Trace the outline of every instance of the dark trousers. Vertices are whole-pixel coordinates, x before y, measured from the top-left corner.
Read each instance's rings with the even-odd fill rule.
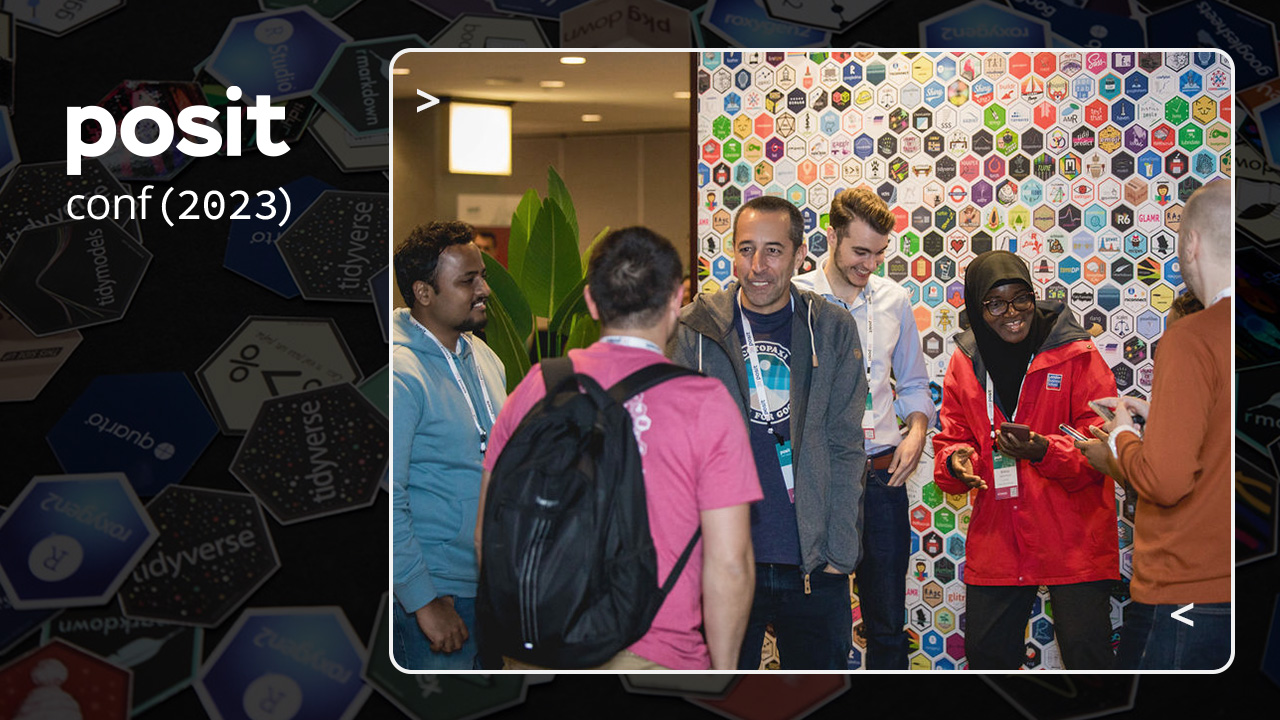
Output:
[[[763,640],[768,626],[772,622],[781,668],[787,670],[846,670],[851,649],[852,616],[848,576],[817,571],[810,573],[810,594],[804,593],[804,575],[798,566],[757,563],[755,592],[737,668],[744,670],[760,669]]]
[[[905,628],[906,602],[906,581],[910,551],[910,533],[906,486],[888,487],[889,472],[870,470],[866,485],[864,499],[862,546],[863,556],[855,574],[866,639],[866,669],[908,669],[908,638]]]
[[[1147,605],[1135,601],[1126,606],[1117,667],[1123,670],[1215,670],[1226,666],[1231,656],[1231,603],[1197,604],[1182,615],[1195,623],[1191,627],[1170,616],[1181,607],[1175,604]]]
[[[1038,588],[1034,586],[966,586],[966,613],[965,650],[971,670],[1018,670],[1023,664],[1026,653],[1025,633]],[[1066,670],[1105,670],[1114,667],[1114,654],[1111,647],[1110,591],[1115,581],[1102,581],[1050,586],[1055,635]]]

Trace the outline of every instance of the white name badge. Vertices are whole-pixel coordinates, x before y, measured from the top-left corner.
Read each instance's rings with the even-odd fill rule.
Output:
[[[997,449],[993,449],[993,465],[996,499],[1001,500],[1009,499],[1018,497],[1017,463],[1016,459],[1005,456]]]

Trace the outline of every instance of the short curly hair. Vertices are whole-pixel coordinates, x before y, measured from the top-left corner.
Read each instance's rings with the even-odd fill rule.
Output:
[[[395,275],[400,292],[408,307],[414,307],[413,283],[419,281],[428,282],[437,292],[436,278],[438,262],[441,255],[448,247],[472,242],[475,235],[474,227],[464,222],[453,221],[449,222],[433,222],[415,227],[395,251],[394,258]]]

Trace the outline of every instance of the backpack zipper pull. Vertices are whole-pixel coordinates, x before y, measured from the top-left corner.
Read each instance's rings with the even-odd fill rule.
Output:
[[[807,596],[811,591],[810,584],[810,574],[805,572],[804,581],[804,592]]]

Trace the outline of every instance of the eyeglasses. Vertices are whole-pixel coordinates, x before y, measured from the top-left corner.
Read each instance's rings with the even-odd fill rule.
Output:
[[[982,303],[987,312],[993,316],[998,317],[1004,315],[1011,303],[1015,311],[1022,312],[1034,307],[1036,300],[1034,294],[1026,293],[1015,298],[1010,302],[998,298],[989,300]]]

